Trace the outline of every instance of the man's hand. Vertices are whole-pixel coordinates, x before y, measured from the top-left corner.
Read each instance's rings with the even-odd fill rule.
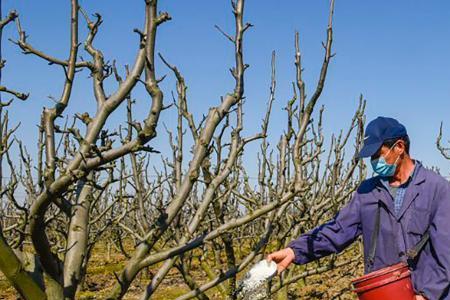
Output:
[[[415,300],[428,300],[426,298],[420,295],[416,295],[415,298]]]
[[[285,270],[293,261],[295,257],[295,255],[294,251],[290,248],[286,248],[272,253],[267,256],[267,261],[269,262],[274,261],[277,265],[278,274],[279,274]]]

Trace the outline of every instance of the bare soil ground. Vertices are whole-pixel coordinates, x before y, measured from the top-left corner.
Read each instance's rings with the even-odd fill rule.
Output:
[[[323,299],[357,299],[350,290],[350,281],[353,277],[355,273],[361,275],[363,271],[360,263],[356,271],[350,266],[346,266],[317,275],[311,276],[306,280],[301,280],[289,286],[289,299],[312,299],[316,300]],[[104,299],[111,290],[116,281],[114,276],[114,272],[120,272],[124,265],[125,257],[121,254],[117,253],[113,253],[108,257],[105,247],[99,246],[94,250],[87,276],[82,292],[78,294],[78,299],[88,300],[89,299]],[[185,293],[189,290],[179,275],[176,271],[171,271],[158,289],[152,299],[157,300],[166,300],[175,299]],[[146,273],[137,278],[124,299],[130,300],[135,299],[139,299],[139,297],[149,281],[149,277]],[[0,272],[0,300],[15,300],[20,298],[5,277]],[[192,270],[192,275],[201,283],[208,281],[205,275],[198,270]],[[207,294],[211,299],[218,300],[223,299],[216,289],[211,289]],[[353,257],[357,251],[356,247],[352,247],[343,255]]]

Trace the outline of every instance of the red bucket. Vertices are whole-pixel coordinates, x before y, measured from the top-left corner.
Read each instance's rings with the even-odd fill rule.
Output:
[[[402,262],[367,274],[352,281],[353,291],[356,292],[360,300],[413,300],[415,297],[411,279],[411,273],[407,264]]]

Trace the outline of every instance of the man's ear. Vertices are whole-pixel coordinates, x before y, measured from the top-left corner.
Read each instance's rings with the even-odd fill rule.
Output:
[[[402,155],[402,154],[406,153],[406,146],[403,140],[398,140],[394,148],[395,148],[395,150],[398,155]]]

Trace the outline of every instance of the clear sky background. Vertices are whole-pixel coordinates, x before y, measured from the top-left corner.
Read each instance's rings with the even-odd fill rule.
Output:
[[[450,2],[446,0],[420,1],[416,0],[376,1],[336,0],[334,23],[334,51],[337,55],[331,60],[327,81],[319,105],[325,105],[324,124],[326,137],[348,126],[362,93],[367,100],[366,119],[370,120],[380,115],[395,117],[407,127],[412,141],[412,155],[429,166],[438,166],[444,175],[450,174],[450,162],[442,158],[435,145],[440,123],[444,121],[444,136],[450,139]],[[260,130],[259,124],[264,115],[269,90],[271,52],[275,49],[277,57],[277,91],[269,134],[273,146],[285,128],[283,107],[292,96],[291,82],[295,80],[294,55],[294,32],[299,30],[307,93],[311,95],[316,84],[323,58],[321,42],[325,40],[329,4],[328,0],[246,0],[245,20],[255,25],[245,36],[245,60],[250,66],[246,74],[245,134],[251,134]],[[221,96],[232,90],[233,84],[228,68],[234,64],[232,46],[214,27],[215,23],[232,34],[234,23],[229,0],[161,0],[160,10],[169,12],[174,19],[160,27],[157,48],[172,64],[176,64],[184,75],[188,86],[188,104],[198,121],[211,105],[218,105]],[[47,96],[59,97],[62,90],[63,72],[60,67],[48,65],[38,58],[21,54],[20,49],[6,39],[17,39],[16,27],[10,25],[4,30],[3,57],[8,62],[3,72],[3,84],[15,89],[31,93],[28,101],[14,103],[11,109],[12,123],[22,122],[17,136],[25,140],[31,152],[35,152],[37,129],[42,108],[52,103]],[[144,0],[79,0],[82,7],[90,14],[97,12],[103,16],[104,21],[94,45],[102,50],[107,61],[115,59],[123,74],[123,65],[133,63],[138,43],[138,35],[132,32],[133,28],[142,28],[144,16]],[[38,1],[2,0],[4,16],[13,7],[19,12],[23,27],[29,36],[29,42],[37,48],[63,59],[68,58],[70,1],[54,0]],[[78,74],[69,112],[93,112],[95,104],[87,71]],[[132,95],[140,104],[134,118],[142,120],[148,111],[150,100],[141,87]],[[168,74],[168,79],[162,84],[167,101],[171,101],[170,91],[175,91],[173,76],[167,68],[158,64],[158,75]],[[166,137],[162,134],[150,144],[164,153],[169,150]],[[162,121],[174,130],[175,110],[163,112]],[[109,125],[113,127],[124,120],[124,108],[113,115]],[[255,151],[249,151],[245,157],[250,166],[255,166]],[[86,37],[85,23],[81,17],[80,41]],[[106,86],[112,91],[117,85],[112,81]],[[249,174],[256,177],[257,169],[249,169]]]

